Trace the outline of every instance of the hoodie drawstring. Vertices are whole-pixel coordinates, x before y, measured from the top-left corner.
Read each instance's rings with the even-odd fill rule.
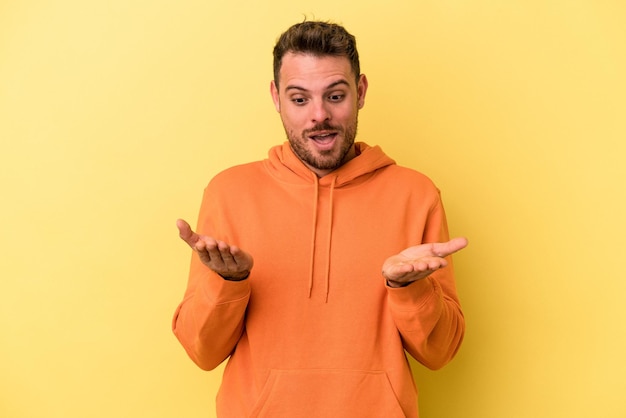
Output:
[[[324,272],[325,288],[325,302],[328,302],[330,283],[331,246],[332,240],[333,214],[333,204],[334,194],[337,180],[336,176],[334,176],[330,185],[330,190],[328,216],[328,227],[325,258],[326,263]],[[319,190],[319,181],[316,175],[315,177],[314,184],[313,221],[313,228],[311,239],[311,256],[309,278],[308,298],[311,298],[314,278],[316,241],[317,235],[318,214]]]
[[[313,224],[311,240],[311,253],[310,268],[309,281],[308,298],[311,298],[313,285],[314,273],[315,251],[316,238],[317,220],[317,213],[319,194],[319,182],[317,176],[313,175],[314,179],[314,183],[313,212]]]
[[[328,302],[330,274],[331,254],[332,231],[333,221],[333,200],[335,187],[337,178],[333,177],[330,189],[329,208],[329,216],[327,240],[326,268],[325,275],[325,302]]]

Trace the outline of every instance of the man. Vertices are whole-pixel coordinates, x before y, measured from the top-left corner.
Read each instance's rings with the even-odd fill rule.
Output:
[[[195,233],[185,221],[177,221],[180,237],[194,249],[187,290],[173,320],[173,331],[191,358],[202,369],[211,370],[229,357],[217,399],[218,417],[418,417],[417,394],[405,350],[425,366],[436,370],[452,360],[464,336],[464,320],[455,287],[449,255],[467,246],[465,238],[449,240],[445,216],[438,190],[423,174],[397,165],[378,148],[355,142],[359,109],[363,107],[369,81],[360,71],[355,39],[342,26],[311,21],[294,25],[281,36],[274,49],[274,77],[270,92],[289,141],[270,150],[268,159],[231,168],[217,175],[206,188]]]

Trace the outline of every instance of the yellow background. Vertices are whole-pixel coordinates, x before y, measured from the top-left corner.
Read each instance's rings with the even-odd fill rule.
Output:
[[[459,356],[442,371],[432,372],[416,367],[424,418],[626,417],[626,311],[624,307],[626,240],[626,4],[621,0],[335,1],[151,1],[3,0],[0,11],[0,417],[211,417],[221,371],[202,372],[190,362],[170,331],[170,318],[184,291],[190,252],[178,238],[174,220],[180,216],[195,224],[202,189],[211,176],[227,166],[264,158],[269,147],[283,141],[284,132],[270,100],[271,49],[280,31],[305,17],[337,20],[356,35],[370,88],[360,120],[359,140],[381,145],[397,161],[428,174],[442,189],[453,235],[468,235],[471,246],[456,257],[459,289],[467,319],[467,336]]]

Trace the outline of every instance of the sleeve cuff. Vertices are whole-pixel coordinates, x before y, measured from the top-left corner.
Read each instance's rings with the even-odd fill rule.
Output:
[[[388,293],[390,303],[397,306],[406,306],[414,309],[426,303],[440,291],[438,283],[429,276],[425,278],[412,283],[408,286],[397,288],[392,288],[385,283]]]
[[[234,281],[225,279],[216,273],[208,269],[207,270],[205,276],[201,281],[202,291],[206,297],[213,301],[214,304],[226,303],[245,298],[249,296],[250,290],[249,279]]]

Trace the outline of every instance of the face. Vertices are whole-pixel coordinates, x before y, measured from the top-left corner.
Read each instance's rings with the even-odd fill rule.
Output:
[[[320,57],[308,54],[287,53],[283,58],[278,87],[272,81],[271,92],[276,109],[279,113],[293,152],[313,171],[321,178],[354,157],[354,144],[357,128],[358,110],[363,107],[367,86],[367,78],[361,74],[357,83],[347,57],[324,56]]]

